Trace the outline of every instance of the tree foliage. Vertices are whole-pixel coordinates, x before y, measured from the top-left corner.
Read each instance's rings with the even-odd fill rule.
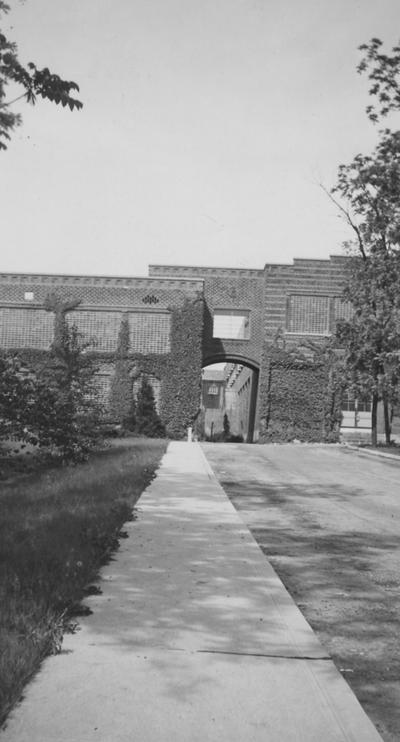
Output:
[[[345,367],[350,387],[357,396],[372,398],[372,443],[377,443],[377,409],[379,400],[383,402],[386,442],[390,443],[390,405],[394,405],[399,401],[400,353],[400,132],[386,128],[379,132],[378,142],[371,155],[358,154],[350,164],[339,166],[337,183],[330,194],[353,231],[354,239],[346,245],[351,255],[344,298],[352,303],[354,311],[352,319],[338,323],[337,338],[345,350]],[[372,84],[369,92],[374,102],[367,107],[367,116],[375,123],[393,111],[400,109],[400,46],[394,47],[390,56],[381,52],[382,41],[373,38],[369,43],[359,48],[365,53],[358,69],[361,73],[367,72]]]
[[[16,355],[10,356],[3,354],[0,358],[0,442],[6,440],[14,440],[26,442],[55,453],[65,461],[75,461],[84,459],[99,439],[99,422],[102,410],[97,400],[94,377],[95,370],[92,363],[83,351],[85,347],[79,332],[75,326],[68,327],[64,314],[65,327],[62,336],[62,344],[54,344],[43,362],[35,367],[29,367]]]
[[[352,319],[338,323],[336,335],[340,344],[345,350],[345,367],[347,371],[348,386],[355,396],[364,399],[372,399],[372,433],[373,445],[377,444],[377,408],[379,400],[383,402],[386,442],[390,443],[390,410],[398,403],[400,370],[399,358],[400,352],[400,254],[382,251],[370,253],[366,260],[353,259],[350,266],[345,295],[353,303],[354,311]]]
[[[230,427],[230,423],[229,418],[226,412],[225,411],[223,418],[223,435],[224,439],[228,440],[231,434]]]
[[[14,439],[24,440],[27,436],[28,430],[26,426],[31,414],[31,410],[35,400],[37,381],[36,376],[24,366],[20,359],[16,355],[8,356],[3,354],[0,358],[0,442],[5,440]]]
[[[51,72],[48,68],[39,69],[32,61],[25,66],[20,63],[18,56],[18,49],[16,43],[9,40],[0,28],[0,149],[6,149],[12,133],[21,122],[21,116],[11,110],[11,104],[22,98],[32,105],[36,103],[38,97],[49,100],[64,107],[68,106],[71,111],[81,109],[84,104],[73,96],[74,91],[80,91],[76,82],[63,80],[60,76]],[[13,100],[6,100],[7,87],[11,84],[23,91]],[[10,10],[9,5],[0,0],[0,19]]]
[[[364,54],[356,70],[361,74],[366,73],[371,83],[369,94],[375,100],[367,106],[366,110],[368,117],[373,123],[377,123],[391,112],[400,109],[400,88],[399,84],[400,70],[400,44],[395,45],[388,55],[382,51],[383,42],[377,38],[372,38],[367,44],[363,44],[359,48]]]
[[[129,358],[129,349],[130,345],[129,334],[129,323],[128,316],[124,315],[121,320],[117,344],[115,367],[114,375],[111,382],[109,405],[109,412],[114,421],[121,425],[124,429],[131,430],[135,430],[135,402],[133,397],[132,384],[132,379]]]
[[[46,362],[40,373],[39,382],[39,392],[34,410],[34,421],[38,436],[38,444],[48,446],[54,446],[66,460],[77,460],[84,459],[99,438],[99,426],[102,410],[97,398],[95,382],[95,369],[91,360],[84,352],[87,346],[75,325],[69,326],[65,318],[65,325],[62,344],[53,344]]]
[[[350,164],[339,166],[337,183],[332,192],[340,197],[339,207],[355,235],[355,247],[364,260],[379,250],[390,253],[397,250],[400,244],[400,131],[392,132],[386,128],[381,134],[379,142],[371,155],[357,154]]]
[[[150,383],[143,375],[137,397],[136,406],[136,432],[142,435],[159,438],[165,436],[165,428],[157,412],[155,402],[153,389]]]

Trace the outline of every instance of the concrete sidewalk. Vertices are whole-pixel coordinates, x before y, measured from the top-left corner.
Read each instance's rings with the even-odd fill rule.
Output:
[[[82,620],[79,632],[65,637],[62,654],[49,658],[28,688],[23,703],[15,710],[0,738],[0,742],[264,742],[377,742],[381,739],[348,686],[334,666],[215,479],[198,444],[171,443],[156,478],[139,501],[137,520],[126,525],[130,537],[122,542],[113,562],[102,571],[102,594],[86,600],[94,614]]]

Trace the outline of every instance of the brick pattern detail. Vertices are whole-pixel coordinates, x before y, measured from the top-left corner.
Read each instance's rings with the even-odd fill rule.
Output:
[[[287,319],[287,331],[292,333],[325,335],[329,333],[330,325],[329,311],[330,301],[329,297],[298,295],[293,295],[289,297]]]
[[[50,292],[57,292],[68,298],[80,299],[82,306],[93,306],[119,308],[146,308],[151,297],[151,305],[156,305],[158,309],[166,309],[170,307],[181,307],[188,296],[193,298],[203,291],[203,280],[175,280],[171,278],[162,279],[138,278],[89,277],[69,276],[47,276],[0,274],[0,305],[9,303],[20,304],[30,304],[25,299],[25,293],[33,293],[33,304],[42,306],[46,297]]]
[[[332,256],[330,260],[294,260],[293,265],[265,265],[264,337],[268,342],[272,341],[278,331],[297,332],[296,336],[288,336],[289,343],[298,344],[299,340],[315,333],[309,328],[315,326],[316,320],[307,319],[303,316],[303,327],[295,330],[289,330],[290,319],[287,315],[291,296],[311,296],[316,304],[319,296],[323,299],[322,304],[328,299],[333,300],[341,296],[345,277],[347,258],[339,256]],[[332,303],[329,303],[329,320],[328,329],[333,327]]]
[[[220,276],[208,278],[205,283],[205,293],[206,311],[204,331],[204,354],[206,359],[226,356],[231,359],[246,360],[256,364],[260,363],[260,355],[262,343],[264,281],[262,277],[251,278],[237,274],[227,278]],[[250,324],[249,339],[245,340],[234,340],[213,338],[213,315],[214,309],[231,309],[248,311]]]
[[[204,278],[205,312],[204,343],[203,352],[205,362],[228,358],[253,363],[256,367],[263,363],[262,347],[264,340],[271,343],[278,331],[288,333],[288,342],[294,344],[310,336],[325,335],[332,329],[338,312],[343,316],[343,304],[340,300],[345,274],[347,258],[333,255],[329,260],[317,260],[295,259],[292,265],[279,265],[267,264],[263,270],[186,266],[150,265],[149,272],[150,276],[199,277]],[[250,309],[250,339],[245,341],[213,339],[213,309]],[[289,316],[290,296],[299,296],[297,310]],[[350,309],[345,307],[347,317]],[[320,310],[323,316],[317,317]]]
[[[122,314],[121,312],[94,311],[72,311],[67,316],[67,320],[70,325],[74,324],[82,335],[85,342],[89,342],[89,350],[115,352]]]
[[[170,352],[170,330],[171,320],[170,315],[166,313],[161,314],[149,314],[129,313],[130,333],[130,348],[132,352],[164,354]]]
[[[136,353],[168,353],[170,349],[170,317],[169,313],[128,312],[130,331],[130,351]],[[78,311],[68,313],[68,320],[70,324],[74,323],[82,334],[95,350],[113,352],[116,348],[122,313],[102,311]]]
[[[0,307],[0,347],[7,348],[17,348],[48,349],[53,339],[54,321],[54,316],[43,310],[31,308],[24,309],[8,307]]]
[[[220,276],[207,278],[205,282],[205,299],[206,307],[204,333],[204,357],[206,361],[224,356],[233,359],[248,361],[256,365],[260,363],[261,355],[263,324],[263,307],[264,279],[258,275],[254,277],[241,276],[239,272],[233,276],[225,277]],[[249,311],[249,339],[239,340],[213,338],[213,315],[214,309],[228,309]]]
[[[264,271],[259,269],[226,268],[222,267],[177,266],[177,265],[152,265],[149,265],[149,275],[152,277],[160,276],[164,277],[168,276],[175,277],[190,277],[192,278],[201,277],[206,279],[214,277],[233,278],[239,279],[242,278],[252,278],[263,277]]]

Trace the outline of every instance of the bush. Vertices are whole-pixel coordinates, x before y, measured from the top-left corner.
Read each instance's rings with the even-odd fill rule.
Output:
[[[26,436],[25,428],[36,397],[37,380],[34,374],[25,367],[17,356],[1,355],[0,360],[0,442],[6,440],[23,440]]]
[[[136,420],[135,431],[140,434],[149,437],[160,438],[165,436],[165,428],[157,412],[154,397],[153,388],[144,375],[137,395],[136,408]]]
[[[54,344],[40,366],[29,368],[16,356],[1,356],[0,361],[0,440],[10,439],[22,441],[51,450],[66,461],[83,460],[100,439],[99,426],[102,410],[97,400],[94,382],[95,367],[83,352],[85,347],[76,328],[65,326],[62,336],[62,345]]]
[[[136,419],[135,412],[135,403],[132,390],[132,378],[130,373],[129,350],[129,321],[127,315],[122,316],[117,345],[115,369],[111,384],[109,406],[109,412],[111,419],[121,426],[124,430],[134,431]]]

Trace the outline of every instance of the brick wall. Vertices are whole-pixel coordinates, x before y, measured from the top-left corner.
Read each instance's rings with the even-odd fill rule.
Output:
[[[292,265],[265,265],[264,339],[271,341],[279,330],[287,335],[287,341],[294,345],[307,336],[323,336],[333,329],[335,312],[340,315],[348,314],[348,309],[334,299],[341,296],[344,282],[347,258],[333,255],[329,260],[315,260],[295,259]],[[327,312],[327,323],[322,323],[322,317],[318,323],[315,317],[322,312]],[[314,313],[314,322],[310,317]]]
[[[93,339],[97,350],[111,352],[115,350],[122,313],[129,313],[132,351],[143,353],[168,353],[170,349],[170,310],[181,307],[187,298],[195,298],[203,289],[203,282],[199,280],[132,278],[91,276],[70,276],[15,274],[0,274],[0,347],[27,347],[47,349],[52,341],[53,316],[42,308],[49,293],[55,292],[68,299],[80,300],[79,308],[69,314],[69,320],[75,322],[86,337]]]
[[[204,317],[203,356],[204,365],[226,359],[248,362],[256,366],[260,365],[263,336],[264,312],[264,270],[221,268],[202,268],[194,266],[171,266],[151,265],[148,270],[152,276],[190,276],[194,278],[200,277],[204,279],[205,317]],[[215,309],[220,310],[236,310],[241,309],[249,313],[250,325],[250,336],[248,340],[221,338],[213,338],[213,314]]]
[[[258,398],[256,407],[255,434],[257,438],[260,419],[264,414],[269,386],[269,360],[270,346],[278,334],[283,334],[286,346],[299,346],[308,338],[318,342],[327,337],[334,328],[336,318],[351,316],[351,307],[340,300],[344,285],[347,257],[333,256],[328,260],[295,259],[291,265],[266,264],[263,270],[186,266],[150,265],[149,272],[150,276],[190,277],[203,279],[205,304],[203,348],[203,364],[226,360],[248,365],[256,369],[260,369]],[[213,338],[213,311],[221,309],[242,310],[250,315],[250,335],[248,339]]]
[[[201,378],[201,356],[191,358],[187,368],[182,368],[182,357],[178,359],[177,344],[181,345],[182,325],[185,316],[189,316],[188,307],[203,300],[203,283],[202,279],[178,278],[140,278],[128,277],[13,274],[0,274],[0,349],[30,349],[47,352],[53,339],[54,315],[43,308],[47,297],[54,292],[64,300],[80,300],[79,306],[67,314],[67,322],[76,324],[86,341],[90,341],[89,351],[94,351],[100,364],[96,383],[103,401],[107,402],[114,369],[114,357],[122,315],[128,316],[130,331],[130,354],[138,373],[144,373],[152,380],[158,408],[164,412],[167,427],[171,418],[174,436],[183,435],[190,419],[200,406],[200,388],[194,381],[190,384],[192,399],[187,393],[182,400],[181,385],[188,387],[188,378]],[[197,312],[195,321],[190,320],[188,331],[200,346],[202,334],[202,314]]]

